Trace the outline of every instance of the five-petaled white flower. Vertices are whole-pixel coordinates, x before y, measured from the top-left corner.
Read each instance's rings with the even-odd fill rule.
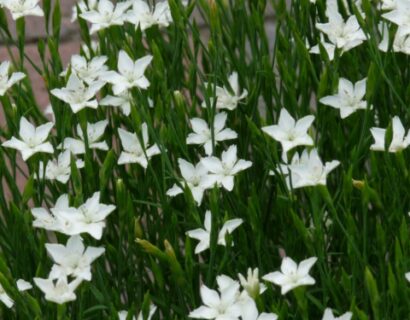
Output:
[[[230,88],[224,87],[216,86],[215,90],[216,102],[216,109],[221,109],[234,110],[237,106],[240,101],[247,97],[248,93],[246,89],[241,93],[239,86],[238,76],[237,72],[233,72],[229,77],[228,81]],[[210,102],[211,107],[214,101],[211,97]],[[204,101],[201,107],[206,107],[206,102]],[[207,83],[205,83],[205,86],[210,85]]]
[[[388,148],[388,152],[394,153],[402,150],[408,147],[410,143],[410,131],[406,135],[405,129],[399,117],[395,116],[392,120],[392,139],[390,144]],[[385,147],[386,129],[374,127],[370,129],[372,135],[374,139],[374,143],[370,147],[371,150],[376,151],[385,151]]]
[[[53,123],[49,122],[45,124],[35,127],[23,116],[20,120],[19,137],[20,135],[21,140],[13,137],[9,140],[2,143],[2,147],[7,147],[15,149],[21,152],[24,162],[36,153],[53,153],[54,151],[53,146],[48,142],[46,140],[53,126]]]
[[[278,124],[264,127],[262,127],[262,130],[274,139],[280,142],[282,145],[283,152],[286,153],[290,150],[297,146],[305,145],[308,146],[312,146],[314,143],[312,138],[308,135],[307,131],[313,122],[315,117],[311,115],[306,116],[300,119],[296,122],[295,120],[288,112],[285,108],[282,108],[279,117]]]
[[[357,82],[353,85],[349,80],[343,78],[339,78],[338,93],[335,95],[327,96],[320,99],[319,101],[323,104],[330,106],[334,108],[339,109],[341,118],[343,119],[360,109],[366,109],[367,103],[365,100],[361,100],[364,98],[366,91],[366,83],[367,77]]]
[[[237,158],[237,149],[236,145],[232,145],[226,151],[222,152],[221,159],[213,156],[201,159],[201,161],[205,167],[210,173],[210,177],[215,179],[215,182],[219,185],[223,186],[227,191],[232,191],[234,186],[234,176],[241,171],[245,170],[252,166],[252,162]]]
[[[58,88],[51,90],[51,93],[59,99],[69,104],[73,112],[76,113],[83,109],[87,107],[95,109],[98,107],[98,101],[94,98],[98,91],[106,84],[102,81],[95,81],[91,83],[88,87],[78,77],[75,73],[71,73],[67,83],[67,86],[62,88]]]
[[[349,320],[351,319],[353,315],[351,312],[347,312],[342,315],[338,317],[335,317],[331,309],[330,308],[326,308],[324,312],[324,314],[322,320]]]
[[[10,63],[9,61],[5,61],[0,64],[0,96],[4,95],[8,89],[25,77],[25,74],[21,72],[13,72],[9,78]]]
[[[120,50],[118,58],[118,73],[114,71],[107,71],[102,77],[105,81],[113,85],[113,91],[115,95],[117,95],[125,91],[134,87],[137,87],[141,89],[146,89],[149,87],[150,83],[146,77],[145,78],[144,72],[151,62],[153,58],[151,55],[147,55],[135,61],[134,62],[124,50]]]
[[[281,264],[281,271],[276,271],[263,276],[264,280],[271,282],[277,285],[281,286],[281,292],[283,295],[297,287],[302,286],[315,284],[315,279],[310,276],[309,273],[310,270],[317,260],[316,256],[308,259],[304,260],[297,265],[296,262],[289,257],[284,257]]]
[[[97,5],[96,9],[92,9],[89,11],[84,12],[80,14],[80,17],[92,23],[90,34],[94,33],[114,25],[123,25],[125,20],[125,12],[132,6],[132,1],[128,1],[118,2],[115,6],[111,1],[107,0],[100,0]]]
[[[46,243],[46,249],[56,264],[53,266],[49,276],[50,279],[57,279],[69,276],[85,280],[90,281],[92,277],[91,270],[91,266],[92,262],[104,253],[106,249],[99,247],[90,247],[85,248],[82,238],[78,235],[69,238],[65,246],[60,244],[56,244]]]
[[[125,19],[136,26],[136,28],[139,26],[142,32],[154,25],[158,25],[160,27],[168,27],[172,20],[171,12],[169,5],[167,1],[156,2],[155,6],[152,10],[148,3],[142,0],[134,0],[132,9],[127,12]]]
[[[330,42],[338,48],[345,52],[359,45],[366,40],[366,36],[361,28],[355,15],[349,16],[345,23],[342,16],[338,11],[337,4],[330,4],[328,3],[326,12],[329,22],[325,23],[316,23],[316,28],[323,33],[326,34]]]
[[[196,144],[203,145],[205,150],[206,155],[211,155],[213,150],[213,142],[214,141],[216,147],[217,142],[233,139],[237,139],[237,133],[229,128],[224,128],[227,119],[227,115],[225,112],[221,112],[214,117],[213,126],[213,140],[212,139],[212,131],[208,125],[207,122],[202,119],[198,118],[194,118],[190,120],[191,125],[194,132],[189,134],[186,140],[186,144]]]
[[[45,295],[45,299],[54,303],[61,304],[72,301],[76,300],[76,295],[74,291],[80,284],[83,280],[81,278],[77,278],[70,282],[69,283],[67,277],[63,277],[56,280],[52,279],[34,278],[34,282],[37,286]]]
[[[309,152],[305,149],[302,154],[300,158],[292,159],[292,163],[288,167],[290,173],[285,170],[284,174],[289,173],[286,180],[288,187],[292,186],[294,189],[303,187],[321,185],[326,185],[327,175],[341,163],[336,160],[323,164],[318,154],[317,149],[313,149]]]
[[[206,285],[201,285],[200,292],[201,298],[204,305],[190,312],[189,317],[199,319],[214,319],[219,320],[228,319],[237,320],[241,315],[241,306],[239,301],[238,301],[240,285],[237,281],[230,281],[229,285],[226,286],[220,283],[220,275],[217,278],[219,294],[216,290],[209,289]]]
[[[205,214],[204,225],[205,229],[199,228],[185,232],[189,237],[196,239],[200,241],[198,245],[196,246],[195,250],[195,254],[198,254],[208,249],[210,245],[210,240],[212,220],[212,215],[208,209]],[[217,244],[219,245],[226,246],[226,242],[225,238],[226,234],[230,234],[243,223],[243,220],[239,218],[235,218],[225,222],[221,230],[219,231],[218,236]]]
[[[77,208],[69,206],[68,194],[64,194],[58,198],[54,208],[50,209],[51,213],[43,208],[32,208],[31,212],[35,218],[33,222],[33,227],[43,228],[47,230],[60,232],[71,236],[83,233],[88,233],[97,240],[101,239],[103,230],[105,226],[105,219],[116,207],[113,205],[108,205],[100,203],[100,192],[95,192],[92,197],[87,200],[84,204]]]
[[[60,153],[57,159],[48,161],[46,166],[44,169],[44,163],[40,160],[39,167],[39,172],[38,177],[44,178],[48,180],[56,180],[64,184],[68,183],[71,173],[71,169],[70,165],[71,161],[71,151],[67,150],[61,153]],[[77,160],[76,163],[77,168],[83,168],[85,163],[81,160]]]
[[[182,184],[191,191],[192,195],[198,206],[202,203],[203,195],[205,190],[211,187],[215,182],[215,180],[209,178],[208,171],[204,165],[200,162],[195,166],[187,161],[180,158],[178,161],[180,171],[183,179]],[[183,189],[176,184],[175,184],[165,193],[169,196],[173,197],[179,194],[183,193]]]
[[[70,62],[71,72],[76,74],[79,79],[89,85],[98,80],[108,69],[108,68],[105,64],[108,59],[106,56],[99,56],[93,57],[89,62],[85,57],[78,55],[73,55]],[[64,70],[60,75],[64,76],[67,74],[68,70]]]
[[[1,2],[0,0],[0,5],[2,5],[9,9],[13,19],[16,20],[22,17],[27,16],[43,16],[44,14],[43,10],[42,10],[38,4],[40,0],[2,0]]]
[[[88,145],[90,149],[96,149],[106,151],[108,150],[108,144],[104,141],[100,141],[108,124],[108,120],[103,120],[95,123],[87,123],[87,135]],[[83,154],[86,152],[84,135],[80,125],[78,123],[77,128],[77,133],[80,139],[70,138],[72,137],[65,138],[62,144],[58,145],[57,149],[69,150],[75,155]]]
[[[77,208],[70,207],[66,208],[54,208],[51,210],[54,216],[58,221],[57,225],[59,229],[56,231],[69,235],[78,235],[82,233],[88,233],[97,240],[101,239],[103,230],[106,224],[105,219],[110,213],[114,211],[116,207],[113,205],[108,205],[100,203],[100,192],[95,192],[92,197],[88,199],[84,204]]]
[[[131,133],[123,129],[119,128],[118,130],[121,141],[122,146],[125,151],[122,151],[118,160],[118,164],[137,163],[141,165],[145,170],[148,165],[148,161],[155,155],[160,154],[160,150],[157,144],[149,146],[148,128],[146,123],[143,123],[141,127],[142,139],[142,144],[135,133]]]

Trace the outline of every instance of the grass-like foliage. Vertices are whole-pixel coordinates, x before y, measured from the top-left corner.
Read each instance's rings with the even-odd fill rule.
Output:
[[[0,34],[2,43],[12,54],[10,60],[0,62],[0,98],[3,121],[0,131],[0,319],[212,319],[223,320],[325,319],[408,319],[410,312],[409,162],[410,96],[409,92],[410,4],[408,0],[371,1],[301,0],[249,0],[79,1],[74,9],[73,22],[79,25],[82,48],[65,66],[59,55],[61,19],[60,0],[0,0]],[[34,16],[43,25],[48,37],[37,42],[40,61],[34,61],[25,48],[26,16]],[[49,94],[50,106],[38,105],[27,66],[40,74]],[[15,20],[16,32],[11,31],[10,19]]]

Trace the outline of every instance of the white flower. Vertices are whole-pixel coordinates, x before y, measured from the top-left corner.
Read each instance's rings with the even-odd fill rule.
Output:
[[[137,163],[141,165],[146,170],[148,163],[152,156],[160,154],[160,150],[156,143],[155,145],[149,146],[149,140],[147,124],[143,123],[141,127],[142,135],[142,145],[139,139],[135,133],[131,133],[127,131],[120,128],[118,130],[121,141],[122,146],[125,151],[122,151],[118,160],[118,164]]]
[[[108,106],[119,107],[125,116],[129,116],[131,112],[131,106],[132,96],[129,91],[125,91],[115,96],[107,95],[107,96],[100,100],[100,105],[103,106]]]
[[[190,238],[194,238],[200,241],[198,245],[196,246],[195,250],[195,254],[199,254],[209,248],[210,244],[210,236],[211,232],[212,216],[211,212],[208,209],[205,214],[204,225],[205,230],[200,228],[188,231],[186,233]],[[219,231],[217,244],[219,245],[226,246],[225,238],[226,234],[230,234],[243,223],[243,219],[235,218],[237,219],[232,219],[225,222],[221,230]]]
[[[16,20],[24,16],[42,16],[44,15],[43,11],[38,4],[40,0],[1,0],[0,4],[4,5],[7,9],[9,9],[12,16],[13,20]]]
[[[82,81],[89,85],[98,80],[108,69],[108,68],[105,64],[108,59],[106,56],[99,56],[93,57],[89,62],[85,57],[78,55],[72,55],[70,64],[71,68],[71,72],[75,74]],[[60,75],[64,76],[67,74],[68,70],[64,70]]]
[[[406,280],[410,282],[410,272],[408,272],[405,274],[405,278],[408,279]]]
[[[195,133],[190,133],[187,138],[186,141],[187,144],[196,144],[203,145],[205,149],[205,153],[208,155],[212,155],[212,132],[207,123],[202,119],[198,118],[194,118],[190,120],[193,132]],[[213,134],[215,146],[218,142],[237,138],[237,133],[229,128],[224,129],[227,118],[227,114],[225,112],[221,112],[215,116],[213,123]]]
[[[21,72],[14,72],[9,78],[10,63],[9,61],[5,61],[0,64],[0,96],[3,96],[10,87],[11,87],[22,79],[25,78],[25,74]]]
[[[288,168],[290,171],[290,175],[287,180],[288,187],[290,188],[290,179],[294,189],[309,186],[326,185],[326,179],[328,174],[340,164],[340,162],[336,160],[323,164],[318,154],[317,149],[312,149],[309,154],[307,150],[303,152],[299,160],[289,165]]]
[[[116,207],[113,205],[107,205],[100,203],[100,192],[95,192],[92,197],[88,199],[85,203],[78,208],[70,207],[69,202],[68,195],[64,194],[58,198],[54,208],[50,209],[51,213],[43,208],[33,208],[31,211],[35,219],[33,222],[33,226],[39,228],[43,228],[47,230],[60,232],[71,236],[83,233],[88,233],[97,240],[101,239],[102,233],[105,226],[105,219]]]
[[[410,131],[405,137],[405,130],[401,121],[399,117],[395,116],[392,120],[392,139],[389,147],[388,148],[388,152],[394,153],[402,150],[408,147],[410,143]],[[373,127],[370,130],[375,142],[370,147],[371,150],[376,151],[385,151],[385,143],[386,129]]]
[[[17,287],[20,292],[23,292],[29,290],[33,288],[32,284],[30,282],[26,281],[23,279],[18,279],[16,282]]]
[[[210,179],[208,172],[205,166],[200,162],[195,166],[183,159],[178,159],[179,168],[183,179],[182,184],[186,187],[190,189],[192,195],[198,206],[201,204],[203,198],[203,194],[205,190],[209,188],[215,183],[215,179]],[[174,184],[173,187],[166,192],[167,195],[173,197],[179,194],[183,193],[183,189],[182,189],[176,184]]]
[[[46,243],[45,245],[48,252],[56,264],[53,266],[49,276],[50,279],[56,279],[64,277],[71,276],[85,280],[90,281],[92,277],[91,270],[91,263],[105,252],[105,248],[89,246],[85,249],[82,238],[78,235],[72,236],[68,239],[66,246],[59,244],[54,244]]]
[[[341,118],[343,119],[360,109],[366,109],[367,104],[365,100],[361,100],[364,98],[366,91],[366,83],[367,77],[357,82],[353,85],[349,80],[343,78],[339,78],[338,93],[335,95],[323,97],[319,101],[323,104],[330,106],[334,108],[339,109]]]
[[[108,124],[108,120],[104,120],[94,123],[87,123],[87,136],[88,144],[90,149],[96,149],[106,151],[108,150],[108,146],[105,141],[99,142],[100,138],[101,139]],[[86,150],[83,132],[80,125],[78,123],[77,128],[77,133],[80,139],[71,138],[69,137],[64,139],[63,143],[58,146],[57,149],[70,150],[74,155],[85,154]]]
[[[51,92],[56,97],[70,105],[73,112],[76,113],[83,109],[87,107],[95,109],[98,107],[98,103],[96,99],[93,99],[98,91],[106,84],[102,81],[94,81],[91,85],[87,87],[78,77],[75,73],[72,73],[69,78],[66,87],[53,89]]]
[[[228,81],[232,92],[228,88],[224,87],[216,86],[215,90],[216,100],[217,98],[216,105],[216,109],[223,109],[234,110],[237,106],[240,101],[247,97],[248,93],[245,89],[241,94],[239,87],[238,74],[234,71],[229,77]],[[204,100],[202,107],[206,107],[206,104]],[[210,104],[213,105],[213,99],[210,99]],[[205,86],[209,85],[206,82]]]
[[[237,158],[237,149],[236,145],[232,145],[228,149],[222,153],[221,159],[214,157],[207,157],[200,160],[210,173],[210,177],[213,177],[218,184],[223,186],[227,191],[232,191],[234,186],[234,175],[252,166],[252,162]]]
[[[171,12],[169,6],[168,1],[156,2],[155,7],[151,10],[148,3],[142,0],[134,0],[132,9],[127,12],[126,15],[125,20],[133,24],[137,27],[139,26],[142,32],[154,25],[158,25],[160,27],[168,27],[172,20]]]
[[[359,45],[366,40],[366,36],[361,28],[355,15],[349,16],[346,22],[338,11],[337,6],[328,4],[326,12],[329,22],[327,23],[316,23],[316,28],[320,31],[327,35],[330,42],[338,48],[342,49],[342,52],[345,52]]]
[[[54,151],[53,146],[49,142],[45,142],[53,126],[53,123],[49,122],[45,124],[35,127],[23,116],[20,120],[20,124],[19,135],[22,140],[13,137],[9,140],[2,143],[2,146],[15,149],[21,152],[24,162],[36,153],[53,153]]]
[[[267,289],[265,285],[260,283],[259,278],[259,271],[257,267],[253,270],[250,268],[248,268],[247,273],[247,278],[245,278],[242,274],[238,274],[239,279],[242,286],[246,291],[250,297],[254,299],[264,292]]]
[[[57,219],[52,213],[43,208],[39,207],[40,208],[31,208],[31,212],[34,217],[33,226],[37,228],[43,228],[50,231],[58,231],[62,229],[62,224],[61,226],[62,221]],[[54,208],[51,209],[52,212],[59,212],[59,210],[70,210],[68,195],[63,193],[57,200]]]
[[[71,154],[69,150],[67,150],[61,153],[60,153],[57,159],[48,161],[44,172],[44,163],[40,161],[39,166],[39,173],[38,177],[44,178],[48,180],[56,180],[64,184],[68,183],[71,173],[71,169],[70,165],[71,161]],[[85,163],[81,160],[77,160],[76,163],[77,168],[83,168]]]
[[[264,280],[271,282],[277,285],[281,286],[281,292],[283,295],[297,287],[302,286],[315,284],[315,279],[310,276],[309,273],[310,270],[317,260],[316,256],[308,259],[304,260],[297,265],[290,257],[285,257],[282,261],[281,267],[281,271],[276,271],[263,276]]]
[[[74,290],[78,287],[82,280],[79,278],[77,278],[69,283],[68,284],[67,278],[62,277],[56,280],[51,279],[35,278],[33,279],[35,283],[44,294],[45,292],[45,299],[49,301],[54,302],[58,304],[62,304],[71,301],[75,301],[76,297]]]
[[[286,153],[290,150],[297,146],[305,145],[308,146],[312,146],[314,143],[312,138],[308,135],[307,131],[313,122],[315,117],[311,115],[306,116],[300,119],[296,122],[295,120],[288,112],[285,108],[282,108],[279,116],[278,125],[274,125],[270,126],[262,127],[262,130],[274,139],[280,142],[282,145],[283,152]]]
[[[2,285],[0,283],[0,301],[1,301],[5,304],[7,308],[11,308],[14,304],[14,302],[11,298],[5,291]]]
[[[141,89],[146,89],[149,87],[150,83],[146,77],[144,76],[144,72],[151,62],[153,58],[151,55],[147,55],[135,61],[133,61],[127,53],[123,50],[122,49],[119,53],[117,69],[118,67],[118,73],[114,71],[108,71],[104,74],[102,78],[113,85],[113,91],[115,95],[117,95],[125,91],[134,87],[137,87]]]
[[[98,4],[96,9],[92,9],[89,11],[83,12],[80,17],[92,23],[90,34],[92,34],[98,31],[109,27],[115,25],[123,25],[125,20],[125,11],[129,9],[132,5],[132,1],[118,2],[115,6],[111,1],[107,0],[99,0]]]
[[[326,308],[323,316],[322,320],[349,320],[351,319],[353,315],[351,312],[347,312],[342,315],[338,317],[336,317],[334,316],[332,311],[330,308]]]
[[[105,219],[110,213],[114,211],[116,207],[113,205],[108,205],[100,203],[100,192],[95,192],[92,197],[88,199],[85,203],[78,208],[54,208],[51,210],[58,223],[58,231],[68,235],[78,235],[82,233],[88,233],[97,240],[101,239],[103,230],[106,224]]]
[[[239,283],[235,281],[230,282],[230,284],[221,288],[220,277],[217,278],[219,292],[212,290],[205,285],[201,285],[200,292],[201,298],[204,305],[190,312],[189,317],[199,319],[236,320],[241,316],[241,307],[238,301],[239,291]]]

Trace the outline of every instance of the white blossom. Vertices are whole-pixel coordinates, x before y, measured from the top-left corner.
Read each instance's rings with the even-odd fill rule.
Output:
[[[294,189],[303,187],[321,185],[326,185],[327,175],[341,163],[336,160],[323,164],[318,154],[317,149],[313,149],[309,152],[305,149],[300,158],[292,161],[293,163],[288,166],[289,174],[286,181],[289,189],[291,184]]]
[[[320,99],[320,103],[330,106],[334,108],[339,109],[341,118],[344,119],[349,116],[353,113],[360,109],[366,109],[367,102],[363,99],[366,93],[366,85],[367,77],[357,82],[353,85],[350,81],[344,78],[339,78],[338,93],[335,95],[327,96]]]
[[[285,257],[282,261],[281,267],[281,271],[276,271],[263,276],[264,280],[271,282],[277,285],[281,286],[281,291],[282,295],[283,295],[297,287],[302,286],[311,285],[315,284],[315,279],[310,276],[309,273],[310,270],[317,260],[318,258],[314,257],[304,260],[298,264],[293,260],[289,257]]]
[[[194,132],[189,134],[186,140],[186,144],[196,144],[203,145],[207,155],[211,155],[213,150],[212,149],[212,133],[215,146],[219,142],[227,140],[236,139],[237,137],[237,133],[229,128],[225,128],[227,117],[227,115],[224,111],[215,115],[213,122],[213,129],[212,131],[205,120],[198,118],[194,118],[190,120],[191,125]]]
[[[38,4],[40,0],[2,0],[0,3],[2,5],[9,9],[12,16],[13,20],[16,20],[22,17],[27,16],[43,16],[44,14],[43,10],[40,8],[39,4]]]
[[[94,98],[98,91],[106,84],[102,81],[94,81],[88,86],[85,85],[84,82],[79,79],[76,73],[72,73],[69,78],[66,87],[53,89],[51,93],[59,99],[69,104],[73,112],[76,113],[83,109],[87,107],[89,108],[96,109],[98,106],[98,101]]]
[[[307,132],[313,122],[315,117],[311,115],[306,116],[302,118],[297,121],[291,116],[285,108],[282,108],[279,117],[278,124],[264,127],[262,127],[262,130],[274,139],[280,142],[282,145],[283,152],[285,153],[297,146],[305,145],[306,146],[311,146],[314,144],[313,139],[309,136]]]
[[[48,161],[44,169],[44,164],[41,160],[39,163],[39,174],[36,178],[40,177],[41,178],[49,180],[56,180],[64,184],[68,183],[71,173],[71,153],[68,149],[58,155],[58,159]],[[76,164],[77,168],[83,168],[85,163],[81,160],[76,160]]]
[[[94,10],[93,8],[80,14],[80,17],[92,23],[90,34],[94,33],[114,25],[123,25],[125,20],[125,12],[132,6],[132,1],[128,1],[118,2],[115,6],[111,1],[107,0],[99,0],[96,8]]]
[[[392,120],[392,139],[388,148],[388,152],[394,153],[402,150],[408,147],[410,143],[410,132],[408,132],[406,136],[406,131],[399,117],[395,116]],[[376,151],[385,151],[385,147],[386,129],[374,127],[370,129],[372,135],[374,139],[374,143],[370,147],[371,150]]]
[[[154,25],[158,25],[160,27],[168,27],[172,20],[171,12],[169,6],[168,1],[162,1],[156,2],[152,9],[146,1],[140,0],[134,0],[132,9],[127,12],[125,19],[129,22],[135,25],[136,27],[140,27],[141,31],[144,31]]]
[[[215,183],[215,179],[209,177],[208,171],[204,165],[200,162],[195,166],[187,161],[183,159],[178,159],[179,168],[183,179],[182,184],[191,191],[192,195],[198,206],[202,203],[203,195],[205,190],[209,188]],[[182,189],[176,184],[165,193],[169,196],[173,197],[179,194],[183,193],[183,189]]]
[[[84,57],[80,55],[71,55],[70,67],[71,73],[73,73],[82,81],[89,85],[99,80],[102,75],[109,69],[105,64],[108,59],[106,56],[98,56],[94,57],[89,61]],[[60,75],[64,76],[67,74],[68,70],[64,70]]]
[[[151,62],[153,58],[151,55],[147,55],[135,61],[134,62],[124,50],[120,50],[118,58],[118,72],[112,71],[107,71],[102,77],[105,81],[111,83],[113,86],[113,91],[115,95],[117,95],[129,89],[136,87],[142,89],[146,89],[149,87],[150,83],[146,77],[144,76],[144,72]]]
[[[195,250],[195,254],[198,254],[208,249],[210,245],[210,236],[211,232],[212,216],[211,212],[208,209],[205,214],[204,225],[204,229],[200,228],[188,231],[185,233],[191,238],[197,239],[201,242],[196,246]],[[217,244],[219,245],[226,246],[226,242],[225,238],[226,234],[230,234],[243,223],[243,219],[237,218],[236,219],[232,219],[225,222],[221,230],[219,231],[218,236]]]
[[[226,151],[222,152],[221,160],[215,156],[203,158],[201,161],[206,169],[210,172],[210,177],[215,179],[215,182],[219,185],[223,186],[227,191],[232,191],[234,186],[234,176],[241,171],[245,170],[252,166],[252,162],[237,158],[237,149],[236,145],[234,145],[229,147]]]
[[[238,76],[237,72],[233,72],[229,77],[228,81],[230,88],[217,86],[215,87],[216,105],[215,104],[216,109],[220,109],[235,110],[239,102],[247,97],[248,93],[246,89],[241,92],[239,86]],[[213,98],[210,99],[210,105],[212,106],[214,102]],[[206,107],[206,104],[204,100],[202,107]],[[205,83],[205,86],[210,85],[207,83]]]
[[[87,123],[87,135],[88,145],[90,149],[96,149],[104,151],[108,151],[108,144],[104,141],[100,141],[108,124],[108,120],[103,120],[95,123]],[[86,151],[84,135],[80,125],[78,123],[77,128],[77,134],[79,137],[79,139],[69,137],[65,138],[62,144],[58,145],[58,149],[68,150],[75,155],[85,154]]]
[[[67,278],[52,279],[34,278],[34,282],[37,286],[45,295],[45,299],[54,303],[61,304],[72,301],[76,300],[76,295],[74,291],[79,285],[83,279],[77,278],[70,282],[68,282]]]
[[[84,280],[90,281],[92,277],[91,270],[91,266],[92,262],[104,253],[106,249],[99,247],[94,247],[90,246],[85,248],[82,238],[78,235],[69,237],[66,245],[46,243],[46,247],[47,251],[56,264],[53,266],[49,276],[50,279],[58,279],[64,277],[71,276],[76,278],[80,278]]]
[[[2,143],[2,146],[15,149],[21,152],[23,160],[25,161],[33,155],[37,153],[53,153],[54,149],[52,145],[48,142],[46,140],[54,124],[50,122],[36,127],[33,125],[23,116],[20,120],[19,137],[20,135],[21,140],[13,137],[9,140]]]
[[[142,139],[142,144],[135,133],[131,133],[123,129],[119,128],[118,130],[121,141],[122,146],[124,151],[122,151],[118,160],[118,164],[137,163],[141,165],[145,169],[147,168],[149,160],[155,155],[160,154],[160,150],[157,144],[150,146],[149,143],[148,128],[146,123],[143,123],[141,127]]]

